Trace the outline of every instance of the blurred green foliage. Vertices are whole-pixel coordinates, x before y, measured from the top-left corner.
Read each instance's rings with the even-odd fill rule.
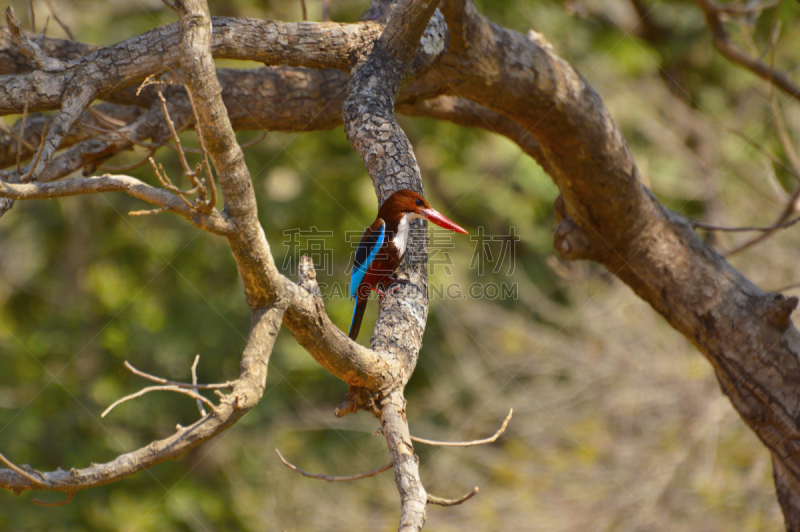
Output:
[[[432,493],[450,498],[480,485],[480,495],[461,507],[428,510],[430,530],[779,530],[782,521],[771,484],[769,455],[721,396],[707,362],[631,292],[595,265],[562,263],[552,252],[554,185],[538,166],[504,138],[431,120],[400,118],[416,150],[431,204],[468,229],[472,237],[452,235],[431,258],[431,286],[459,289],[434,298],[419,364],[407,391],[409,417],[414,434],[437,439],[472,439],[493,432],[512,406],[516,412],[506,437],[491,446],[455,450],[418,446],[424,483]],[[43,469],[82,467],[139,447],[197,419],[195,402],[185,396],[153,393],[119,407],[103,420],[98,415],[114,400],[147,384],[123,369],[122,362],[167,378],[187,381],[194,356],[200,353],[199,381],[215,382],[236,378],[250,317],[225,240],[201,232],[175,216],[126,216],[143,205],[121,194],[18,203],[0,222],[0,452],[17,463]],[[659,39],[644,34],[630,5],[609,0],[560,2],[482,1],[476,4],[493,21],[524,33],[533,27],[593,84],[622,128],[646,182],[666,205],[685,214],[725,225],[768,224],[777,216],[796,180],[782,168],[768,163],[764,150],[788,160],[776,128],[796,139],[800,131],[798,105],[780,94],[771,106],[769,86],[716,54],[699,10],[690,2],[648,3],[649,14],[669,31]],[[306,470],[336,475],[371,470],[389,460],[382,440],[371,436],[378,425],[364,413],[338,420],[331,415],[347,388],[320,368],[284,329],[273,352],[265,395],[259,406],[228,432],[182,458],[108,486],[81,492],[65,507],[41,508],[30,499],[59,500],[59,494],[0,495],[0,530],[102,531],[267,530],[395,530],[398,498],[391,473],[349,484],[324,484],[292,474],[277,461],[273,447]],[[363,165],[339,130],[298,135],[274,134],[245,152],[259,201],[260,217],[277,263],[288,276],[302,247],[292,246],[293,231],[322,231],[330,265],[318,273],[331,319],[344,330],[350,325],[351,301],[340,297],[355,236],[373,219],[378,206]],[[79,40],[107,45],[176,19],[160,2],[71,1],[54,5]],[[792,72],[800,62],[798,4],[785,0],[749,23],[730,26],[741,47],[764,52],[778,21],[781,25],[774,66]],[[796,283],[797,230],[784,232],[733,262],[766,290]],[[211,14],[300,20],[299,1],[211,1]],[[332,2],[334,21],[356,21],[368,4],[349,0]],[[468,297],[471,284],[516,286],[513,298]],[[481,234],[499,238],[487,241],[494,258],[479,272]],[[496,268],[504,241],[516,235],[513,259]],[[170,175],[179,175],[179,163],[171,151],[157,154]],[[708,235],[722,250],[747,237]],[[142,156],[138,149],[109,163],[127,164]],[[309,18],[319,20],[320,2],[308,1]],[[49,10],[36,1],[38,30]],[[362,329],[370,330],[376,313],[373,304]],[[11,2],[23,20],[28,4]],[[154,177],[144,168],[135,175],[152,183]],[[62,35],[50,20],[48,35]],[[241,143],[257,134],[241,132]]]

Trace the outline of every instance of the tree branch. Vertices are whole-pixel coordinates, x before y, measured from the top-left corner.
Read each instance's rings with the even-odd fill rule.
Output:
[[[405,414],[406,402],[400,389],[392,392],[381,401],[379,406],[380,412],[381,430],[386,440],[394,467],[396,484],[401,497],[401,511],[399,532],[416,531],[421,530],[426,520],[426,507],[428,496],[419,476],[419,457],[415,455]]]
[[[505,431],[510,421],[513,414],[513,409],[511,409],[501,426],[495,434],[487,438],[476,440],[460,442],[453,442],[437,441],[411,436],[412,441],[428,445],[444,447],[467,447],[487,444],[495,442]]]
[[[521,140],[533,134],[539,155],[561,192],[555,246],[565,258],[596,260],[621,279],[699,348],[712,364],[722,388],[743,418],[772,452],[778,494],[789,528],[800,522],[800,444],[796,422],[799,418],[800,336],[790,320],[798,300],[760,291],[698,238],[685,218],[663,209],[641,183],[634,161],[619,129],[593,88],[559,56],[541,35],[532,31],[527,37],[488,22],[469,0],[445,0],[442,8],[451,33],[450,48],[433,71],[414,79],[440,52],[434,37],[417,52],[418,30],[431,14],[413,1],[394,11],[404,15],[405,31],[393,15],[384,38],[371,47],[382,26],[375,23],[348,25],[283,24],[220,19],[214,28],[213,45],[220,58],[259,58],[281,64],[348,69],[356,63],[343,111],[348,138],[364,160],[380,202],[398,188],[423,189],[412,148],[394,121],[392,110],[402,83],[414,107],[438,95],[459,98],[451,111],[443,108],[449,100],[436,100],[427,111],[467,119],[463,105],[468,101],[481,105],[486,121],[502,124],[507,134]],[[30,73],[30,63],[4,53],[13,46],[0,47],[0,66],[22,73],[0,77],[0,112],[19,113],[30,95],[31,111],[62,108],[52,128],[48,128],[46,151],[33,169],[43,170],[83,110],[85,100],[98,94],[118,102],[143,102],[152,95],[135,96],[126,86],[181,63],[198,110],[198,129],[219,176],[229,222],[237,231],[227,235],[253,314],[253,329],[233,391],[214,414],[169,438],[106,464],[78,471],[41,474],[43,487],[68,492],[112,481],[192,448],[230,425],[261,396],[269,352],[281,320],[320,362],[348,383],[383,393],[378,406],[403,503],[402,527],[417,529],[423,525],[426,500],[404,417],[402,389],[415,365],[427,314],[424,262],[405,261],[401,270],[413,283],[384,300],[370,350],[354,344],[329,322],[311,281],[296,285],[278,273],[258,220],[252,186],[228,121],[211,59],[212,37],[209,15],[192,0],[181,6],[182,45],[175,26],[169,26],[82,57],[81,45],[58,45],[71,59],[51,52],[52,40],[38,42],[43,54],[67,62],[67,73]],[[260,71],[249,80],[268,74],[288,87],[309,80],[342,88],[346,74],[285,68]],[[32,480],[11,469],[0,470],[0,485],[13,489],[32,489]],[[86,66],[93,62],[102,68],[82,92],[67,83],[68,74],[83,82]],[[287,47],[281,39],[287,32],[311,38]],[[408,257],[424,257],[424,242],[412,241]],[[309,96],[316,112],[335,100]],[[312,127],[339,123],[324,111]],[[308,51],[327,41],[342,43],[330,51]],[[4,189],[33,195],[47,189],[12,188]],[[249,48],[237,48],[239,37],[257,43]],[[121,68],[101,70],[115,60]],[[147,43],[163,44],[157,53]],[[797,97],[794,85],[783,89]],[[227,105],[233,117],[236,105]]]
[[[474,487],[472,490],[461,497],[457,499],[446,499],[438,497],[428,494],[427,502],[430,504],[433,504],[441,506],[453,506],[461,504],[476,495],[479,491],[479,487]]]
[[[368,59],[353,70],[343,110],[343,116],[348,140],[361,157],[373,182],[380,205],[391,193],[402,188],[409,188],[424,193],[418,166],[408,139],[393,117],[393,107],[402,82],[429,67],[446,50],[447,32],[441,16],[432,18],[437,3],[414,0],[401,2],[393,11],[386,27]],[[382,428],[395,468],[395,478],[401,499],[400,531],[420,530],[424,526],[427,495],[419,477],[419,459],[414,455],[405,415],[405,402],[402,391],[416,364],[427,315],[426,242],[410,238],[407,255],[416,259],[411,265],[406,259],[397,271],[407,274],[410,280],[399,296],[384,298],[371,342],[372,348],[391,358],[390,365],[396,372],[390,383],[394,387],[378,400]],[[412,224],[412,235],[420,228],[416,219]],[[422,296],[416,298],[410,288]]]
[[[196,390],[202,389],[207,390],[211,390],[232,389],[234,385],[234,381],[229,381],[224,383],[214,384],[199,384],[193,381],[191,384],[168,380],[157,376],[146,373],[134,367],[126,360],[123,365],[127,369],[133,374],[154,382],[184,388],[188,388]],[[196,364],[199,359],[199,355],[198,354],[193,365],[193,375],[195,370]]]
[[[170,459],[175,459],[227,429],[257,404],[264,390],[269,358],[285,307],[274,306],[255,310],[252,314],[251,328],[240,366],[240,376],[233,384],[233,391],[221,400],[215,411],[187,427],[181,427],[171,437],[155,441],[137,450],[123,454],[104,464],[93,464],[88,468],[41,472],[32,470],[25,473],[9,467],[8,460],[3,461],[9,469],[0,469],[0,488],[12,490],[17,493],[31,489],[63,492],[71,495],[77,491],[114,482]]]
[[[90,86],[99,94],[106,94],[140,82],[146,78],[166,72],[180,65],[179,41],[180,29],[179,24],[170,24],[150,31],[112,46],[94,50],[73,45],[66,49],[72,53],[84,51],[89,53],[69,62],[64,72],[21,72],[15,60],[0,62],[19,74],[0,76],[0,115],[15,113],[24,103],[26,96],[30,96],[31,111],[51,110],[62,106],[67,89],[75,86],[75,76],[84,77],[82,86]],[[269,65],[283,65],[348,70],[369,53],[373,42],[382,31],[383,25],[371,22],[351,24],[302,22],[295,23],[214,17],[213,56],[220,59],[235,59],[259,61]],[[326,47],[319,47],[318,42],[326,42]],[[287,41],[294,43],[291,47],[286,46]]]
[[[370,477],[392,468],[393,464],[391,463],[369,472],[348,476],[332,476],[321,474],[317,474],[309,473],[299,468],[285,459],[277,448],[275,450],[283,464],[290,469],[306,477],[323,480],[330,482],[346,482]]]
[[[0,198],[23,199],[48,199],[104,192],[121,192],[155,205],[167,211],[180,215],[197,227],[219,235],[230,235],[239,232],[236,224],[223,214],[216,211],[206,214],[200,212],[181,201],[179,197],[169,191],[151,186],[131,176],[106,174],[106,175],[88,178],[75,178],[49,183],[9,183],[0,179]]]
[[[779,483],[800,492],[800,443],[796,422],[800,415],[800,397],[795,390],[800,379],[800,336],[789,318],[798,300],[760,291],[698,237],[684,218],[663,208],[643,186],[623,136],[595,91],[537,34],[523,36],[487,22],[468,0],[446,0],[442,7],[451,29],[451,53],[442,58],[443,67],[463,72],[459,92],[504,115],[509,116],[536,136],[551,166],[551,174],[563,197],[563,209],[556,235],[556,247],[565,257],[597,260],[629,286],[697,346],[713,366],[722,389],[747,424],[755,431],[782,467],[774,469],[783,477]],[[784,516],[800,515],[797,498],[783,498]],[[503,86],[502,94],[485,89],[490,86]],[[577,246],[561,246],[565,242],[584,244]],[[502,50],[516,50],[517,54],[506,54]]]
[[[170,391],[183,394],[193,398],[207,405],[214,415],[216,412],[216,406],[208,399],[193,390],[182,387],[171,385],[161,385],[159,386],[150,386],[121,398],[113,403],[105,410],[101,414],[101,418],[105,417],[117,406],[123,403],[142,396],[153,391]],[[203,417],[207,414],[202,413]]]
[[[703,12],[707,23],[712,32],[714,45],[729,60],[744,67],[748,70],[776,86],[793,98],[800,100],[800,87],[795,84],[783,73],[774,69],[757,59],[750,56],[730,41],[729,36],[719,15],[728,12],[726,8],[718,5],[714,0],[697,0],[698,4]],[[763,9],[768,6],[759,6]]]
[[[61,72],[65,70],[66,66],[62,61],[46,56],[38,45],[30,40],[22,30],[20,22],[15,16],[13,8],[9,6],[4,12],[4,16],[9,30],[17,44],[23,56],[30,61],[31,66],[36,69],[46,72]]]

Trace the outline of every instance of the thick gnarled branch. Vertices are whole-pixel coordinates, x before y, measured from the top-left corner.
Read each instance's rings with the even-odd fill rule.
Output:
[[[367,60],[357,66],[352,73],[343,110],[343,116],[348,140],[361,157],[373,182],[380,204],[392,193],[402,188],[423,192],[419,168],[409,141],[393,116],[394,104],[403,81],[425,70],[444,53],[447,42],[447,30],[441,15],[432,17],[437,4],[421,0],[408,0],[399,4],[393,11],[385,29]],[[418,531],[425,525],[427,496],[419,476],[419,458],[414,454],[405,414],[405,401],[402,392],[416,364],[427,315],[426,243],[413,238],[408,245],[407,255],[419,259],[410,264],[408,260],[397,270],[410,276],[410,284],[396,297],[384,297],[371,342],[372,348],[392,358],[390,364],[395,373],[391,383],[394,387],[376,401],[382,428],[394,466],[396,484],[400,493],[401,503],[400,531]],[[413,297],[409,290],[418,290],[422,297]]]
[[[90,87],[98,94],[107,94],[138,83],[151,76],[166,72],[182,63],[179,50],[180,24],[169,24],[112,46],[93,51],[68,63],[64,72],[19,72],[14,62],[9,61],[9,68],[15,68],[16,74],[0,76],[0,114],[11,114],[22,108],[27,97],[31,111],[52,110],[63,106],[64,96],[75,81],[75,75],[82,80],[81,87]],[[315,68],[332,68],[347,70],[369,53],[373,41],[383,29],[382,25],[370,22],[351,24],[325,23],[292,23],[215,17],[213,38],[211,42],[214,57],[222,59],[236,59],[260,61],[270,65],[305,66]],[[296,44],[292,48],[285,45],[287,39]],[[324,48],[318,46],[319,41],[328,43]]]
[[[489,23],[468,0],[446,0],[443,7],[451,32],[451,52],[441,60],[451,68],[465,72],[458,90],[491,109],[510,117],[535,135],[550,165],[551,175],[562,193],[564,214],[557,233],[557,248],[568,258],[592,259],[604,265],[658,311],[676,329],[692,341],[711,363],[723,390],[747,424],[757,433],[782,466],[774,470],[783,477],[776,483],[800,493],[800,449],[796,420],[800,415],[800,396],[794,391],[800,379],[800,335],[788,319],[797,301],[763,293],[701,240],[683,218],[665,210],[643,186],[625,140],[597,94],[568,64],[558,57],[542,35],[532,33],[527,37]],[[784,514],[797,522],[800,509],[794,497],[781,498]],[[491,85],[504,86],[504,97],[485,88]],[[519,52],[512,56],[501,52],[510,48]],[[558,246],[568,240],[570,247]]]

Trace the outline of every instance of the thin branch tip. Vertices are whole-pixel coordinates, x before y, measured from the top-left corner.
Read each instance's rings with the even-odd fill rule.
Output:
[[[63,506],[69,503],[73,500],[75,493],[74,491],[67,491],[66,493],[67,497],[61,501],[44,501],[39,499],[33,498],[32,501],[36,504],[40,506],[54,507],[58,507]]]
[[[160,384],[165,384],[184,388],[195,389],[222,390],[220,389],[232,389],[235,383],[231,381],[226,381],[225,383],[209,384],[184,383],[179,381],[173,381],[149,374],[137,369],[127,361],[124,361],[123,366],[135,375]]]
[[[428,445],[446,447],[467,447],[493,443],[505,432],[512,417],[513,413],[513,408],[512,408],[503,422],[500,428],[490,437],[478,440],[459,442],[449,442],[430,440],[411,436],[412,441]]]
[[[304,471],[286,460],[277,448],[275,450],[283,464],[290,469],[306,477],[322,480],[329,482],[346,482],[370,477],[376,475],[393,467],[391,462],[388,464],[372,471],[355,475],[347,476],[332,476],[321,474],[315,474]]]
[[[461,497],[457,499],[447,499],[434,496],[430,494],[427,495],[427,503],[442,506],[453,506],[461,504],[475,496],[479,491],[479,487],[475,486],[472,490]]]

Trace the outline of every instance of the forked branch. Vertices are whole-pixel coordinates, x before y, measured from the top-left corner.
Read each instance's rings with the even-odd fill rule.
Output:
[[[771,66],[764,63],[758,58],[752,57],[732,42],[723,24],[721,14],[730,12],[725,7],[717,4],[715,0],[697,0],[700,7],[712,32],[714,44],[721,53],[731,61],[740,65],[760,77],[770,82],[795,99],[800,100],[800,86],[794,84],[786,74],[776,70]],[[763,9],[770,6],[758,6]]]
[[[17,493],[27,490],[61,491],[70,495],[80,490],[111,483],[168,460],[177,458],[228,428],[258,403],[264,388],[269,358],[285,307],[276,306],[253,311],[251,330],[242,358],[240,377],[232,383],[232,393],[223,397],[215,411],[187,427],[179,427],[173,435],[165,439],[153,441],[144,447],[121,455],[108,463],[94,464],[87,468],[42,472],[18,467],[2,455],[0,459],[8,469],[0,469],[0,488],[12,490]],[[192,391],[176,386],[171,386],[172,391]]]
[[[47,183],[11,183],[0,180],[0,198],[21,199],[48,199],[104,192],[121,192],[155,205],[164,210],[180,215],[197,227],[216,234],[225,235],[235,234],[237,227],[229,218],[215,210],[208,214],[200,213],[181,197],[169,191],[151,186],[131,176],[106,174],[101,176],[86,178],[75,178]]]

